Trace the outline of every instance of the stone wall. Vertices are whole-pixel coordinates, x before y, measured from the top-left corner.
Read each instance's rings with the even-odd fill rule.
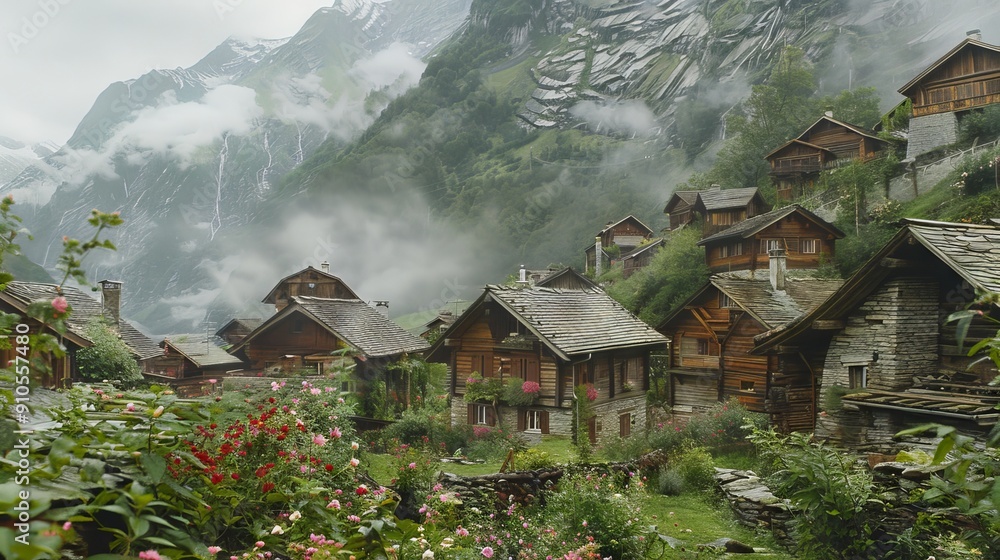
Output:
[[[754,472],[729,469],[716,468],[715,478],[739,523],[752,529],[766,531],[773,535],[777,543],[790,548],[794,543],[790,531],[790,524],[792,513],[789,501],[777,498]]]
[[[942,113],[910,119],[906,159],[911,159],[945,145],[956,143],[958,136],[958,120],[955,113]]]
[[[829,407],[836,399],[836,392],[861,388],[851,386],[850,372],[852,367],[867,367],[867,388],[888,391],[902,391],[912,386],[914,376],[936,373],[939,365],[938,350],[939,336],[938,285],[936,281],[922,277],[902,277],[888,280],[848,317],[845,326],[832,339],[823,364],[820,395],[820,407],[824,412],[817,419],[816,434],[849,446],[864,441],[879,442],[896,426],[888,425],[878,427],[870,415]]]

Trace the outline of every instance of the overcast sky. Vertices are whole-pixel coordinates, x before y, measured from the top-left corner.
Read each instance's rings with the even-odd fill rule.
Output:
[[[0,81],[0,135],[26,142],[48,141],[60,145],[68,139],[99,93],[113,82],[136,78],[154,68],[188,67],[196,62],[229,36],[271,38],[289,37],[319,8],[335,4],[332,0],[3,0],[0,4]]]

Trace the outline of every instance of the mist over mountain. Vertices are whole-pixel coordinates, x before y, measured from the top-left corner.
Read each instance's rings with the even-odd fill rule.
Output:
[[[323,260],[364,298],[390,300],[393,313],[432,308],[502,279],[522,263],[537,268],[556,263],[579,265],[583,248],[606,222],[632,213],[655,229],[662,227],[662,206],[675,186],[708,163],[724,131],[721,118],[762,78],[785,45],[801,46],[816,69],[821,92],[876,86],[886,110],[902,99],[894,90],[978,27],[987,41],[1000,20],[1000,5],[982,0],[963,0],[946,5],[923,0],[664,0],[660,1],[508,0],[345,0],[316,12],[295,36],[281,40],[229,39],[188,69],[158,69],[130,81],[111,84],[98,98],[66,146],[0,178],[37,240],[22,247],[35,262],[53,268],[62,235],[85,236],[84,220],[91,208],[121,211],[127,224],[112,234],[120,250],[87,259],[92,279],[112,278],[125,281],[124,312],[155,332],[187,331],[261,309],[255,305],[282,276]],[[692,125],[679,126],[679,111],[705,115]]]

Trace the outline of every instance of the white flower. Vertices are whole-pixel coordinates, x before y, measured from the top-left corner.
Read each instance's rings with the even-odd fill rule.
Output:
[[[284,531],[279,525],[275,525],[271,532],[272,535],[280,535],[284,533]]]
[[[302,516],[300,512],[301,511],[296,510],[290,514],[288,519],[293,522],[301,518]]]
[[[432,550],[428,549],[429,550],[425,550],[421,557],[423,559],[433,559],[434,557],[434,553]]]

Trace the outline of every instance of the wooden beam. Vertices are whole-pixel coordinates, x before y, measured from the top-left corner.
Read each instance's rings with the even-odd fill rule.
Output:
[[[716,344],[720,344],[719,340],[715,332],[709,325],[705,319],[701,316],[700,312],[701,308],[692,308],[691,311],[692,313],[699,322],[709,333],[712,338],[716,343]]]

